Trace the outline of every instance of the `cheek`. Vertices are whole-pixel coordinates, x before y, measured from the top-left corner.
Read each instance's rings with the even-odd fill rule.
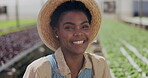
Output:
[[[60,41],[67,41],[72,37],[72,33],[64,31],[59,31],[59,37]]]
[[[89,38],[92,34],[92,30],[88,30],[86,31],[85,32],[86,34]]]

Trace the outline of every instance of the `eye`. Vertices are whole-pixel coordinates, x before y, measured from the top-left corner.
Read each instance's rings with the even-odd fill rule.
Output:
[[[71,26],[67,26],[64,28],[69,30],[70,29],[75,29]]]
[[[89,29],[91,27],[88,25],[83,25],[82,28],[85,29]]]

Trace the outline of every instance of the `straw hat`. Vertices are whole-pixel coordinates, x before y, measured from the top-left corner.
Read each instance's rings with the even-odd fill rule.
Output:
[[[38,17],[38,23],[37,27],[39,35],[44,44],[52,50],[54,51],[59,48],[59,44],[55,36],[51,26],[50,25],[50,17],[51,15],[58,6],[63,3],[67,1],[71,1],[69,0],[48,0],[44,5],[41,10]],[[89,10],[92,16],[91,25],[91,27],[93,31],[93,33],[90,39],[91,39],[91,41],[95,38],[97,34],[100,27],[101,21],[101,14],[99,8],[95,2],[94,0],[71,0],[74,1],[81,1]]]

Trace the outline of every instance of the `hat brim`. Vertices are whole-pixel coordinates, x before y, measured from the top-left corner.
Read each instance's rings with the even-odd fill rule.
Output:
[[[44,5],[40,11],[38,18],[38,22],[37,27],[39,35],[44,44],[52,50],[54,51],[58,49],[60,46],[58,41],[54,35],[54,33],[51,26],[50,25],[50,17],[51,15],[55,10],[58,6],[67,1],[71,1],[69,0],[48,0]],[[101,23],[101,14],[98,6],[94,0],[74,0],[77,1],[81,1],[89,10],[92,16],[91,25],[92,31],[93,29],[92,34],[90,38],[90,41],[92,41],[96,36],[99,30]]]

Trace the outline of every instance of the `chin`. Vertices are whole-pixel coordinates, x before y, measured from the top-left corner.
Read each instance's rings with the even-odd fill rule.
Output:
[[[73,52],[73,53],[77,55],[80,55],[86,52],[84,51],[87,49],[79,50],[77,48],[76,52],[74,49]]]

